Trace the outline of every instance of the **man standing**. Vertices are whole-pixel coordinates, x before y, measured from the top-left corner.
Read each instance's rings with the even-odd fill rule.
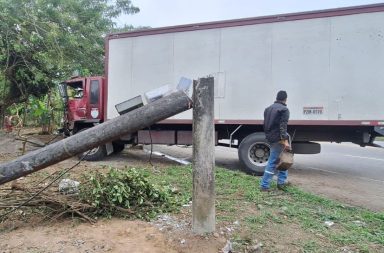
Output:
[[[260,189],[263,191],[269,191],[271,181],[276,171],[276,168],[279,161],[279,156],[284,148],[290,149],[290,145],[288,141],[289,137],[287,131],[287,126],[289,118],[289,111],[286,105],[287,99],[287,95],[286,91],[279,91],[276,97],[276,101],[272,105],[265,109],[264,114],[264,131],[266,135],[267,140],[270,145],[270,154],[267,165],[264,172],[260,185]],[[277,188],[283,191],[287,185],[287,178],[288,174],[287,170],[285,171],[278,171]]]

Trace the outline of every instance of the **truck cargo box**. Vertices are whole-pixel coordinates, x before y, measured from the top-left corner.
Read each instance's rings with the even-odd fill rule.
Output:
[[[207,76],[215,76],[215,116],[217,124],[261,124],[264,108],[274,101],[276,92],[281,89],[288,91],[288,102],[291,113],[290,125],[368,125],[377,126],[384,125],[384,73],[382,69],[384,65],[384,4],[373,5],[328,10],[206,23],[151,29],[110,35],[107,39],[106,67],[108,87],[108,95],[107,118],[115,118],[118,114],[114,106],[128,97],[141,95],[150,90],[163,85],[176,85],[181,76],[192,78]],[[191,111],[172,117],[172,122],[184,122],[191,119]]]

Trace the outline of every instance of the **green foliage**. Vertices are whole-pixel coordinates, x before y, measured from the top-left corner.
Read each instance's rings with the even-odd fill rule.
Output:
[[[18,115],[19,115],[19,117],[22,112],[24,108],[24,105],[22,104],[14,104],[8,108],[6,112],[8,116],[9,115]]]
[[[37,97],[45,96],[50,88],[54,86],[55,81],[59,81],[67,78],[76,70],[83,74],[92,75],[102,74],[103,68],[104,36],[115,28],[113,19],[121,14],[132,14],[139,11],[138,7],[133,6],[130,0],[14,0],[10,1],[0,0],[0,86],[1,92],[0,111],[12,104],[27,101],[30,95]]]
[[[17,115],[24,120],[23,125],[26,126],[37,126],[48,125],[55,126],[59,125],[62,117],[63,111],[63,105],[62,100],[59,94],[58,95],[58,90],[52,89],[50,93],[42,97],[38,98],[34,96],[29,96],[28,100],[24,103],[15,104],[15,103],[8,107],[6,111],[5,110],[6,115]]]
[[[53,109],[52,108],[47,106],[48,102],[48,94],[41,99],[34,97],[33,96],[29,97],[29,101],[30,115],[34,118],[35,118],[39,119],[39,123],[45,125],[49,123],[49,120]]]
[[[30,97],[30,102],[31,112],[34,117],[40,117],[48,113],[47,109],[43,100],[40,100],[33,97]]]
[[[85,176],[84,183],[80,189],[80,196],[82,200],[90,204],[96,208],[96,214],[105,216],[120,215],[133,215],[139,218],[146,219],[154,218],[159,213],[174,210],[178,205],[173,196],[174,195],[170,187],[164,187],[160,189],[151,184],[144,175],[133,168],[129,169],[119,170],[111,167],[106,174],[96,171]]]

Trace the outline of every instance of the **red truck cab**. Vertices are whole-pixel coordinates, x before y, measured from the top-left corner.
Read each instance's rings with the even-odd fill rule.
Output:
[[[97,124],[104,122],[105,118],[105,114],[106,90],[104,77],[100,76],[93,77],[75,77],[62,83],[60,89],[65,102],[64,131],[68,136],[70,133],[74,134],[82,129],[91,127]]]

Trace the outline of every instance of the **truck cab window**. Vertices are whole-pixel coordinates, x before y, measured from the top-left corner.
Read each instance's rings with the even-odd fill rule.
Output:
[[[97,80],[93,80],[91,81],[90,92],[90,104],[98,104],[99,102],[99,81]]]
[[[78,99],[83,98],[84,95],[82,82],[78,82],[74,83],[68,83],[67,86],[67,93],[69,98],[72,99]]]

